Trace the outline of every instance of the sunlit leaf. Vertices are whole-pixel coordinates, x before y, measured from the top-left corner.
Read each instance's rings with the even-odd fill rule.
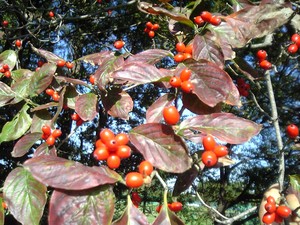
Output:
[[[43,155],[57,156],[57,150],[55,146],[53,146],[49,147],[47,143],[45,142],[40,145],[40,146],[35,149],[34,153],[34,157],[40,156]]]
[[[160,61],[164,58],[168,56],[173,57],[173,54],[169,51],[161,49],[149,49],[129,57],[126,61],[126,63],[132,63],[136,62],[150,64],[154,64]]]
[[[289,175],[289,181],[292,187],[295,191],[300,192],[300,175],[298,174],[294,174],[296,175]]]
[[[89,167],[82,164],[78,162],[73,161],[62,158],[49,155],[42,155],[28,160],[24,163],[24,167],[29,170],[36,179],[48,186],[51,186],[55,188],[70,190],[82,190],[94,187],[105,184],[112,184],[117,182],[122,179],[119,174],[115,172],[104,167]]]
[[[2,66],[6,64],[8,65],[10,70],[11,70],[15,67],[17,59],[17,56],[15,51],[11,50],[7,50],[3,52],[0,55],[0,68],[2,68]]]
[[[13,90],[16,94],[16,98],[14,100],[15,104],[16,103],[22,100],[28,96],[32,90],[31,89],[31,80],[30,78],[26,78],[24,79],[23,79],[13,83],[11,86],[12,92]]]
[[[131,143],[135,146],[138,151],[143,155],[145,159],[152,163],[154,167],[169,172],[177,173],[181,173],[185,171],[191,167],[191,158],[189,157],[187,148],[184,143],[182,139],[174,133],[172,127],[163,124],[155,123],[147,123],[134,128],[130,131],[129,135]]]
[[[78,225],[110,225],[111,223],[114,211],[114,205],[115,197],[111,186],[106,185],[95,188],[81,191],[55,190],[51,196],[48,221],[49,225],[67,224]]]
[[[130,225],[150,225],[147,220],[147,218],[138,208],[134,206],[131,200],[130,196],[128,196],[127,201],[127,206],[124,211],[124,212],[121,217],[112,223],[112,225],[125,225],[123,224]]]
[[[132,111],[133,107],[133,101],[129,94],[119,89],[110,89],[107,94],[103,95],[102,94],[102,98],[103,104],[108,114],[114,117],[117,117],[126,120],[130,119],[129,118],[129,113]]]
[[[4,125],[0,134],[0,143],[7,141],[15,140],[19,138],[30,128],[32,120],[27,111],[29,108],[29,106],[28,105],[24,105],[17,115],[15,115],[13,119]]]
[[[164,77],[164,74],[158,69],[154,66],[149,64],[143,63],[129,63],[124,65],[121,69],[113,73],[112,76],[113,78],[120,79],[126,81],[132,82],[136,84],[142,84],[154,82],[159,80]]]
[[[33,76],[31,76],[30,83],[30,95],[32,96],[38,94],[39,94],[45,90],[51,83],[53,78],[53,76],[56,70],[56,65],[51,63],[46,63],[37,71],[35,72]]]
[[[21,167],[18,167],[10,172],[5,181],[4,186],[4,198],[9,207],[10,212],[17,220],[23,224],[38,225],[40,224],[40,220],[43,214],[43,212],[46,202],[46,194],[47,188],[42,184],[33,178],[30,172]]]
[[[97,114],[98,109],[97,105],[98,101],[98,99],[96,95],[92,93],[86,93],[88,94],[83,94],[81,95],[76,99],[75,108],[76,111],[80,117],[81,118],[85,121],[89,120],[93,120]]]
[[[170,106],[173,100],[174,100],[174,96],[168,95],[170,94],[165,94],[160,97],[147,109],[146,114],[146,119],[147,123],[159,123],[163,117],[162,112],[164,108]]]
[[[182,221],[171,211],[169,209],[167,205],[167,203],[164,203],[158,216],[155,220],[152,225],[184,225],[183,221]]]
[[[42,49],[35,48],[31,43],[30,45],[31,47],[34,52],[43,58],[44,58],[48,61],[47,62],[56,64],[58,60],[63,60],[62,58],[49,51]]]
[[[83,61],[87,63],[90,63],[96,65],[101,65],[105,59],[106,60],[108,58],[113,58],[114,56],[114,52],[110,51],[102,51],[102,52],[91,54],[84,56],[78,59],[79,61]]]
[[[235,116],[234,114],[228,113],[215,113],[208,115],[200,115],[193,117],[188,118],[181,123],[178,132],[182,132],[182,130],[189,129],[201,132],[201,133],[210,134],[216,137],[222,141],[233,144],[240,144],[246,142],[259,133],[261,129],[261,125],[259,125],[249,120]]]
[[[185,173],[178,174],[174,187],[172,195],[175,196],[177,196],[188,189],[196,178],[198,176],[199,168],[197,165],[193,165],[191,168],[184,172]]]
[[[69,107],[67,108],[75,109],[76,99],[78,96],[78,92],[77,92],[75,87],[73,86],[67,86],[66,89],[66,91],[64,95],[64,105],[66,105]]]
[[[8,85],[0,81],[0,107],[4,106],[8,102],[13,99],[16,95]]]
[[[193,58],[198,61],[198,60],[203,59],[213,62],[221,68],[225,67],[224,66],[224,56],[221,50],[221,49],[217,43],[213,38],[212,40],[212,35],[209,34],[211,33],[206,33],[206,34],[202,36],[198,35],[195,36],[193,42]]]
[[[193,72],[192,81],[195,87],[194,92],[200,100],[211,107],[217,106],[216,105],[221,102],[225,102],[233,88],[233,82],[231,78],[225,71],[220,68],[215,64],[206,60],[195,61],[190,59],[186,64]]]
[[[11,153],[13,157],[21,157],[27,153],[34,144],[35,143],[40,139],[41,139],[42,133],[40,132],[38,133],[29,133],[25,135],[20,139],[18,141],[14,146],[13,150]]]
[[[71,84],[84,86],[89,88],[89,86],[86,82],[79,79],[77,79],[61,76],[55,76],[55,80],[59,83],[61,84],[62,83],[69,83]]]
[[[123,66],[124,62],[124,60],[123,56],[120,56],[116,57],[112,57],[104,59],[100,67],[96,70],[94,74],[95,78],[95,83],[101,91],[106,89],[105,87],[111,80],[112,82],[111,77],[112,73],[114,72]]]

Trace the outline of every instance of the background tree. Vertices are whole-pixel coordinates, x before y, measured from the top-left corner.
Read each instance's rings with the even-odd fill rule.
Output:
[[[80,197],[88,196],[93,200],[101,200],[115,210],[114,221],[120,216],[126,205],[126,195],[131,192],[121,181],[128,172],[135,170],[143,159],[152,160],[157,171],[150,186],[137,190],[144,200],[140,207],[150,223],[159,224],[161,219],[167,217],[173,223],[183,224],[165,207],[159,215],[154,211],[158,204],[180,200],[184,205],[184,209],[176,214],[187,224],[221,224],[237,215],[235,219],[237,224],[258,224],[257,207],[267,187],[277,182],[284,155],[285,176],[284,191],[288,186],[288,175],[298,174],[298,154],[292,147],[295,143],[284,136],[284,149],[278,149],[273,122],[279,122],[282,135],[289,123],[299,124],[298,95],[299,84],[298,53],[291,54],[287,49],[291,42],[290,37],[299,30],[298,2],[286,3],[278,1],[260,1],[251,3],[247,1],[147,2],[93,1],[55,2],[33,1],[2,1],[0,5],[3,24],[0,33],[2,40],[0,46],[1,50],[0,65],[8,64],[13,78],[1,76],[1,155],[2,161],[1,180],[6,181],[4,201],[9,201],[8,210],[21,223],[39,224],[40,216],[44,213],[42,224],[67,223],[55,213],[64,209],[83,209],[70,204],[75,200],[81,202],[87,210],[76,220],[77,224],[92,224],[93,211],[101,212],[98,223],[109,224],[113,215],[103,213],[103,205],[92,206],[92,202]],[[129,133],[133,153],[129,159],[125,159],[115,173],[107,169],[96,175],[90,170],[91,166],[106,165],[103,161],[97,162],[92,156],[99,131],[108,127],[116,133],[124,132]],[[201,140],[205,134],[212,134],[229,149],[229,157],[221,158],[216,168],[205,168],[201,162],[202,147]],[[192,93],[182,93],[181,89],[171,88],[167,82],[185,66],[193,70],[192,81],[196,88]],[[178,126],[164,126],[161,112],[165,106],[172,104],[173,99],[181,114],[181,120]],[[62,134],[54,147],[49,147],[40,139],[43,122],[61,130]],[[229,118],[220,119],[209,131],[203,123],[203,118],[195,115],[212,115],[227,112],[239,116],[226,125],[221,124]],[[193,58],[176,64],[173,59],[177,53],[175,45],[182,41],[186,44],[193,42]],[[222,23],[218,26],[195,24],[194,18],[205,10],[220,16]],[[193,161],[194,166],[189,162],[175,158],[174,165],[165,158],[169,153],[164,144],[172,144],[180,149],[177,154],[182,154],[182,149],[188,149],[188,159]],[[266,79],[271,74],[279,118],[273,118]],[[266,71],[259,66],[256,51],[263,49],[268,53],[267,60],[273,63],[272,71]],[[157,131],[161,136],[165,128],[171,137],[177,137],[162,144],[146,130]],[[39,211],[43,206],[27,199],[32,195],[46,204],[45,184],[50,197],[50,218],[47,204],[45,211]],[[241,78],[251,86],[248,94],[240,92],[240,97],[235,86]],[[105,180],[104,184],[90,182],[88,184],[76,180],[76,169],[78,174],[99,180]],[[44,92],[48,86],[59,92],[62,100],[55,102]],[[148,21],[160,25],[153,39],[149,32],[144,32]],[[169,194],[167,199],[161,198],[164,184],[159,178],[169,182],[173,197]],[[21,199],[13,199],[19,191],[14,179],[19,179],[22,185],[30,188],[30,192],[20,192]],[[84,117],[84,124],[77,127],[70,117],[75,112]],[[220,131],[220,126],[231,126],[235,123],[244,136],[237,132]],[[140,214],[128,200],[128,216],[132,220]],[[70,69],[57,66],[57,62],[62,59],[72,62],[74,66]],[[8,123],[21,113],[25,114],[24,122],[13,125]],[[159,143],[157,149],[152,141],[148,146],[142,145],[141,135]],[[125,42],[125,47],[119,50],[114,49],[113,43],[120,38]],[[40,60],[48,63],[41,67],[40,72],[33,73]],[[260,130],[256,124],[262,124],[263,130],[249,142],[245,142]],[[52,173],[67,173],[62,177],[50,179]],[[96,78],[96,85],[91,86],[89,78],[92,73]],[[238,118],[245,118],[256,123],[242,127],[245,121]],[[13,94],[10,99],[9,89],[23,96],[23,100]],[[224,98],[220,100],[210,90],[216,90]],[[161,154],[162,162],[158,156],[149,156],[147,151]],[[71,177],[75,174],[70,186],[65,184],[67,177]],[[204,95],[200,89],[202,82],[207,85]],[[30,146],[20,137],[29,136]],[[178,135],[186,141],[187,146],[177,140]],[[215,82],[220,82],[220,75],[225,81],[220,87]],[[131,67],[125,65],[129,56],[131,56]],[[62,205],[57,204],[58,198],[65,198]],[[73,161],[77,161],[88,167],[77,166]],[[212,80],[213,74],[218,74],[217,81]],[[69,170],[67,165],[73,165],[75,170]],[[9,136],[17,132],[16,139]],[[52,192],[63,188],[65,192]],[[203,74],[209,77],[206,82],[203,78]],[[20,48],[16,40],[22,40]],[[140,224],[146,224],[144,216]],[[293,175],[292,184],[298,177]],[[215,121],[209,117],[208,124]],[[246,210],[244,217],[238,215]],[[7,123],[10,129],[3,129]],[[194,118],[196,123],[188,118]],[[296,191],[300,188],[294,185]],[[116,196],[115,208],[113,203]]]

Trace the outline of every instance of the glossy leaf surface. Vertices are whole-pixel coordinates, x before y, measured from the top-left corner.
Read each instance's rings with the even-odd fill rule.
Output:
[[[44,207],[46,203],[46,186],[42,184],[33,178],[30,172],[21,167],[17,167],[16,169],[12,170],[5,180],[4,187],[4,198],[7,203],[9,207],[10,213],[19,221],[23,224],[39,225],[43,213]]]
[[[17,59],[17,56],[15,51],[11,50],[7,50],[3,52],[0,55],[0,67],[1,69],[3,65],[6,64],[8,65],[10,70],[11,70],[15,67]]]
[[[161,49],[149,49],[129,57],[126,61],[126,63],[133,63],[135,62],[139,63],[154,64],[160,61],[164,58],[168,56],[173,57],[173,54],[169,51]]]
[[[48,221],[49,225],[67,224],[78,225],[107,225],[111,224],[112,219],[114,211],[114,202],[115,198],[111,186],[105,185],[99,187],[91,189],[80,191],[74,191],[54,190],[54,191],[51,197]]]
[[[83,94],[78,97],[75,104],[75,109],[79,116],[85,121],[94,119],[97,114],[98,109],[97,104],[98,100],[97,96],[93,93],[86,93],[88,94]]]
[[[182,139],[174,133],[172,127],[163,124],[157,123],[148,123],[139,126],[131,130],[129,134],[130,140],[131,142],[136,148],[144,157],[145,159],[152,163],[153,166],[165,171],[170,172],[176,173],[180,173],[185,171],[191,167],[191,160],[187,152],[188,151]]]
[[[16,93],[14,93],[12,89],[6,84],[0,81],[0,107],[4,106],[8,102],[13,99],[16,95]]]
[[[40,132],[38,133],[29,133],[25,135],[20,139],[18,141],[14,146],[13,150],[11,153],[13,157],[21,157],[27,153],[34,144],[35,143],[39,140],[41,139],[42,133]]]
[[[106,167],[89,167],[77,162],[54,156],[48,155],[42,155],[28,160],[24,164],[24,168],[30,171],[35,178],[46,185],[56,188],[70,190],[82,190],[95,187],[100,185],[109,184],[115,183],[122,179],[119,174],[111,170]]]

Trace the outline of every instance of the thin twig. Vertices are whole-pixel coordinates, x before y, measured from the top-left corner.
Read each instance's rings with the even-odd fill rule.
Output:
[[[257,210],[257,206],[255,206],[251,208],[231,218],[226,219],[228,220],[222,220],[224,221],[217,219],[214,220],[217,222],[223,224],[232,224],[233,222],[238,220],[251,213]]]

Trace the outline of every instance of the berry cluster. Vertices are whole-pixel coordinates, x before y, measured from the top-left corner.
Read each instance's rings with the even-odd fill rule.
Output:
[[[139,192],[132,192],[131,195],[131,199],[133,203],[137,208],[142,201],[142,199],[138,193]]]
[[[177,52],[178,53],[174,56],[174,60],[177,64],[178,63],[182,62],[187,59],[192,58],[193,47],[192,44],[187,45],[187,46],[182,42],[178,42],[175,47],[175,48]]]
[[[62,67],[66,66],[68,69],[72,69],[74,65],[72,64],[74,63],[63,61],[65,60],[58,60],[56,63],[58,67]]]
[[[93,153],[94,158],[97,160],[106,160],[107,166],[112,169],[116,169],[120,167],[121,159],[129,158],[131,154],[131,148],[127,145],[129,141],[129,139],[128,135],[124,133],[120,133],[116,135],[115,135],[111,129],[105,128],[100,132],[99,137],[100,137],[96,142],[96,147]]]
[[[55,101],[59,101],[60,97],[59,93],[53,89],[51,88],[49,88],[45,90],[46,94],[50,96]]]
[[[183,206],[181,202],[171,202],[173,203],[168,203],[168,208],[172,211],[174,212],[178,212],[182,210]],[[156,209],[157,212],[159,213],[161,211],[162,205],[158,205]]]
[[[289,45],[287,50],[288,50],[289,53],[293,54],[297,52],[300,46],[300,35],[296,33],[291,36],[291,40],[293,43]]]
[[[116,41],[114,43],[114,47],[117,49],[119,49],[123,48],[124,44],[125,46],[125,42],[121,40]]]
[[[283,221],[283,219],[288,218],[291,214],[292,212],[290,208],[284,205],[281,205],[277,206],[274,197],[268,195],[266,205],[265,203],[264,207],[266,211],[262,218],[262,222],[266,224],[271,224],[274,222],[278,223],[282,223]]]
[[[191,93],[194,89],[194,87],[190,80],[190,79],[192,72],[190,69],[186,68],[184,68],[180,73],[180,75],[178,76],[173,76],[170,80],[169,82],[171,86],[176,88],[180,87],[183,92],[187,93]]]
[[[299,130],[298,126],[297,126],[294,124],[289,124],[286,128],[286,132],[289,138],[294,139],[296,139],[299,135]]]
[[[246,83],[246,81],[242,78],[238,78],[237,81],[237,87],[240,95],[246,97],[248,97],[250,88],[251,88],[250,84]]]
[[[11,77],[11,73],[9,69],[9,65],[8,64],[4,64],[0,69],[0,73],[3,73],[5,77],[10,78]]]
[[[153,165],[148,161],[145,160],[141,162],[138,168],[139,171],[137,172],[130,172],[126,175],[125,180],[127,187],[132,188],[137,188],[141,187],[144,183],[144,178],[146,178],[151,175],[151,174],[153,171]]]
[[[221,145],[217,145],[217,144],[213,136],[209,135],[206,136],[202,138],[202,143],[204,148],[204,152],[203,152],[201,157],[202,159],[202,161],[206,167],[212,167],[216,165],[218,161],[218,158],[228,155],[228,150],[226,146]]]
[[[219,26],[221,23],[221,18],[218,16],[214,15],[207,11],[202,11],[199,16],[194,17],[194,21],[198,26],[202,26],[206,23],[207,23],[211,24],[215,26]]]
[[[50,126],[48,125],[43,125],[41,129],[42,129],[42,139],[46,140],[46,143],[50,146],[54,145],[57,138],[61,136],[62,133],[60,129],[56,129],[52,131]]]
[[[256,55],[258,59],[259,63],[259,65],[262,69],[267,70],[271,69],[272,68],[272,64],[267,60],[267,52],[264,50],[259,50]]]
[[[155,30],[156,31],[160,28],[159,24],[155,23],[154,25],[152,22],[148,21],[145,26],[144,32],[147,33],[150,38],[154,38],[155,34]]]
[[[71,119],[76,122],[77,127],[78,126],[82,125],[84,121],[77,113],[73,113],[71,116]]]

